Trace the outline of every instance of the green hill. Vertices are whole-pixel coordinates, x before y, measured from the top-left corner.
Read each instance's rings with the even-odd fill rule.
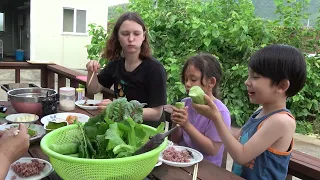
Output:
[[[275,15],[276,7],[276,6],[273,0],[252,0],[253,3],[255,7],[255,12],[257,16],[270,19],[272,20],[277,19],[278,15],[276,13]],[[319,16],[320,2],[319,0],[311,0],[310,2],[310,6],[308,10],[308,13],[310,13],[309,19],[310,23],[310,26],[314,25],[315,22],[317,17]],[[306,21],[307,23],[307,20]]]
[[[276,8],[276,6],[273,0],[252,0],[253,3],[255,7],[255,12],[257,16],[270,19],[272,20],[277,19],[277,15],[275,14]],[[308,10],[309,14],[310,13],[309,19],[310,23],[310,26],[314,25],[315,22],[317,17],[320,15],[319,11],[320,7],[320,0],[310,0],[310,7]],[[116,10],[118,7],[122,8],[127,9],[127,3],[123,4],[122,4],[114,6],[110,6],[108,10],[108,15],[109,19],[113,18],[117,18],[119,16],[119,12]],[[305,22],[307,23],[307,19]]]
[[[121,4],[114,6],[110,6],[108,9],[108,19],[118,18],[121,14],[117,9],[119,8],[120,10],[121,8],[124,9],[126,12],[128,3],[123,3],[125,4]]]

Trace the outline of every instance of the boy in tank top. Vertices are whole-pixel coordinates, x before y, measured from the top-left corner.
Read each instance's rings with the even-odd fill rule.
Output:
[[[277,179],[283,180],[287,177],[288,166],[293,145],[293,138],[295,131],[296,123],[294,118],[286,107],[286,99],[298,93],[304,86],[306,79],[306,63],[304,58],[298,49],[287,45],[270,45],[259,50],[250,58],[249,65],[249,75],[245,83],[247,87],[248,95],[251,103],[262,105],[262,108],[256,111],[236,134],[232,135],[224,123],[217,108],[206,95],[207,105],[192,104],[194,108],[200,114],[213,121],[217,130],[226,149],[234,160],[232,172],[248,180],[266,180]]]

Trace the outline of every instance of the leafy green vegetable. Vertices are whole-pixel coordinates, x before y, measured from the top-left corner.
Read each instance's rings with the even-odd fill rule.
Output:
[[[80,143],[76,143],[70,142],[72,143],[66,143],[50,144],[51,151],[52,150],[56,152],[61,154],[66,155],[74,154],[78,152],[78,150]]]
[[[133,146],[137,146],[137,142],[139,141],[136,136],[135,127],[135,122],[130,118],[128,118],[127,121],[130,126],[130,129],[128,133],[128,143]]]
[[[123,120],[124,119],[126,119],[126,117],[131,117],[134,121],[138,123],[142,123],[143,121],[142,116],[143,112],[143,108],[145,104],[141,104],[139,101],[133,100],[131,101],[125,105],[124,114]]]
[[[81,123],[77,122],[79,128],[80,128],[82,139],[79,150],[79,157],[82,158],[90,158],[90,156],[88,148],[87,138],[82,125]]]
[[[98,123],[99,122],[103,122],[104,120],[104,115],[102,114],[100,114],[89,118],[88,122],[85,123],[85,126],[92,126]]]
[[[135,100],[131,100],[129,103],[126,98],[120,98],[115,100],[110,104],[108,105],[104,113],[105,118],[109,119],[110,120],[116,122],[122,121],[130,117],[136,122],[138,123],[142,123],[143,121],[142,117],[143,109],[143,108],[145,104],[141,103],[140,102]]]
[[[125,143],[122,138],[123,134],[123,132],[121,132],[118,128],[118,124],[116,123],[112,124],[111,124],[108,130],[107,130],[105,138],[108,139],[109,139],[108,147],[107,148],[108,150],[112,149],[118,145],[125,144]]]
[[[190,88],[189,95],[191,98],[193,103],[198,104],[205,104],[205,100],[204,96],[205,94],[201,87],[197,86],[194,86]]]
[[[3,113],[0,112],[0,118],[5,118],[7,115]]]
[[[90,153],[91,157],[94,158],[96,158],[94,157],[98,154],[97,153],[92,144],[92,143],[88,137],[89,136],[85,136],[85,140],[87,144],[88,149],[88,153]]]
[[[156,133],[151,133],[154,135],[158,133],[163,133],[164,132],[165,124],[162,122],[157,128],[157,129]]]
[[[160,124],[156,132],[144,127],[141,123],[143,122],[142,118],[143,108],[144,104],[137,101],[132,101],[128,102],[126,98],[120,98],[109,104],[104,112],[96,116],[90,118],[87,123],[84,124],[78,123],[81,133],[80,142],[78,149],[79,158],[90,158],[97,159],[118,158],[131,156],[133,153],[143,145],[153,136],[157,133],[164,131],[164,123]]]
[[[67,125],[67,122],[62,122],[58,123],[54,122],[49,122],[46,127],[46,129],[51,129],[49,130],[58,129],[59,128]]]
[[[80,158],[86,158],[84,147],[84,143],[82,140],[78,149],[79,157]]]
[[[37,132],[36,131],[29,128],[28,129],[28,135],[31,137],[33,137],[37,135]]]
[[[113,149],[113,153],[116,154],[118,155],[116,156],[117,158],[131,156],[136,150],[136,148],[132,146],[124,144],[122,144],[117,146]]]
[[[175,105],[175,107],[179,109],[183,109],[185,106],[185,102],[176,102]]]

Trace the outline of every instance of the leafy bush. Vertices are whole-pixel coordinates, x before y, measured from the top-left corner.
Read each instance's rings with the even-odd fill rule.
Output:
[[[313,131],[312,124],[310,122],[304,121],[297,121],[297,125],[296,132],[298,133],[305,134],[312,133]]]
[[[184,87],[180,81],[180,76],[183,65],[187,58],[199,52],[206,52],[214,54],[218,58],[222,65],[224,72],[224,77],[221,85],[223,101],[229,109],[233,117],[238,125],[242,125],[257,107],[249,102],[246,89],[244,82],[247,77],[247,67],[248,59],[253,52],[269,44],[278,43],[288,44],[299,48],[306,52],[314,52],[319,44],[318,37],[319,19],[316,26],[311,29],[305,28],[302,23],[307,15],[305,10],[309,4],[309,0],[298,1],[294,0],[287,1],[284,4],[282,0],[275,0],[279,19],[273,21],[260,18],[255,15],[254,11],[254,7],[251,0],[216,0],[212,1],[192,0],[161,0],[157,1],[143,0],[131,0],[128,10],[138,12],[142,17],[147,25],[151,44],[153,51],[153,55],[164,65],[168,75],[167,85],[168,103],[173,103],[180,100],[186,96]],[[319,86],[320,80],[319,75],[319,56],[307,58],[308,70],[307,84],[301,92],[295,96],[288,99],[288,106],[295,116],[297,120],[301,120],[312,123],[319,114],[319,102],[320,90]],[[96,57],[99,51],[105,45],[99,43],[99,36],[106,38],[106,29],[103,33],[93,33],[94,41],[89,56]],[[306,126],[306,123],[299,123],[298,125]],[[309,127],[306,131],[310,131]]]
[[[105,44],[108,37],[107,30],[106,32],[105,28],[99,25],[93,24],[89,24],[90,29],[89,31],[89,35],[91,38],[91,44],[90,44],[86,46],[88,55],[88,59],[93,60],[98,60],[101,66],[104,66],[105,62],[106,64],[106,59],[102,58],[101,55],[103,48],[105,48]]]
[[[316,57],[311,57],[307,58],[307,80],[305,85],[303,89],[296,95],[291,98],[288,99],[287,106],[294,114],[297,120],[302,120],[311,122],[317,119],[315,117],[319,117],[320,113],[319,109],[320,89],[319,87],[320,83],[320,56],[314,56]]]

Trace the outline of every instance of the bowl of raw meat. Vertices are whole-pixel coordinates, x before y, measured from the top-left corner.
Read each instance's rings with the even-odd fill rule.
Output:
[[[11,164],[9,171],[6,176],[5,180],[20,180],[25,179],[32,180],[41,179],[51,174],[53,170],[52,165],[48,162],[42,159],[27,157],[23,157]]]
[[[159,160],[168,165],[176,167],[186,167],[191,166],[203,160],[203,155],[198,151],[194,149],[188,147],[180,146],[172,145],[174,146],[168,146],[160,155]]]

